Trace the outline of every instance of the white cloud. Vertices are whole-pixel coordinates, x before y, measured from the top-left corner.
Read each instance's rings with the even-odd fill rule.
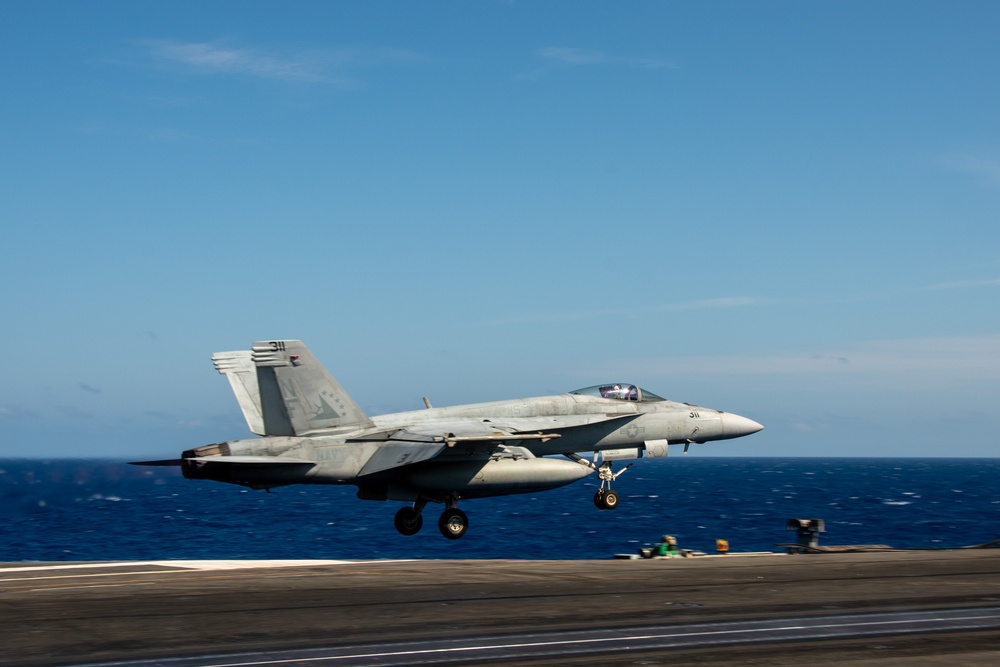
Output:
[[[970,280],[949,282],[931,286],[930,289],[957,289],[994,286],[1000,286],[1000,278],[994,278],[992,279]]]
[[[204,74],[231,74],[296,83],[320,83],[347,86],[354,84],[347,71],[365,67],[424,62],[428,59],[421,54],[399,49],[375,48],[348,48],[336,50],[328,49],[279,53],[250,48],[238,48],[210,42],[182,42],[170,40],[145,40],[140,42],[155,61],[164,64],[182,66],[194,72]]]
[[[968,174],[976,177],[984,184],[991,187],[1000,187],[1000,160],[985,158],[969,154],[955,154],[945,156],[941,159],[941,163],[950,170]]]
[[[490,326],[497,325],[529,324],[579,321],[668,312],[737,308],[763,304],[767,301],[751,297],[722,297],[718,298],[661,304],[640,308],[613,308],[555,313],[540,315],[524,315],[487,322]]]
[[[1000,335],[906,339],[862,342],[844,348],[811,353],[782,353],[755,355],[672,357],[636,360],[624,363],[639,372],[742,375],[813,375],[819,377],[881,377],[885,382],[907,386],[1000,380]]]
[[[571,65],[592,64],[603,64],[609,61],[609,57],[605,53],[581,49],[560,47],[546,47],[538,50],[538,55],[544,59],[557,61],[562,63]]]
[[[8,405],[0,405],[0,418],[8,419],[12,421],[16,420],[20,421],[37,419],[39,415],[33,411],[22,406]]]
[[[147,139],[153,142],[162,143],[174,143],[187,141],[196,137],[193,133],[175,128],[162,127],[151,130],[147,135]]]
[[[290,81],[311,82],[325,82],[326,77],[315,59],[305,56],[283,57],[250,49],[230,48],[210,43],[179,42],[167,40],[151,40],[146,43],[153,58],[161,62],[183,65],[201,73],[222,73],[239,74]]]
[[[587,65],[615,65],[653,69],[666,68],[677,68],[676,64],[658,56],[618,56],[599,51],[568,47],[544,47],[537,50],[538,55],[544,60],[561,64],[574,66]]]

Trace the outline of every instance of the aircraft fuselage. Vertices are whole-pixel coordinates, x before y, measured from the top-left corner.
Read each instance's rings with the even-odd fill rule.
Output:
[[[601,482],[593,502],[601,509],[614,509],[619,501],[610,484],[622,472],[612,473],[612,461],[665,456],[670,446],[736,438],[762,430],[762,425],[745,417],[687,403],[670,401],[629,383],[597,385],[558,395],[419,410],[368,417],[299,340],[255,342],[251,350],[217,353],[213,358],[217,369],[229,379],[251,431],[263,437],[222,442],[186,450],[178,461],[146,462],[155,465],[180,465],[185,477],[220,481],[262,489],[297,483],[356,485],[361,499],[409,501],[414,507],[399,510],[394,523],[401,534],[412,535],[420,528],[422,510],[429,501],[446,504],[438,526],[447,538],[460,538],[468,526],[466,515],[456,507],[460,499],[542,491],[566,485],[596,472]]]

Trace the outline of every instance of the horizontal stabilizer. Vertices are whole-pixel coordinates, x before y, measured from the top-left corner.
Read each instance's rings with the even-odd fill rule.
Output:
[[[291,464],[306,465],[316,465],[314,461],[289,457],[255,456],[225,456],[193,457],[179,459],[137,462],[129,462],[130,465],[153,466],[163,467],[174,466],[181,466],[186,461],[195,461],[212,463],[275,465],[287,465]]]

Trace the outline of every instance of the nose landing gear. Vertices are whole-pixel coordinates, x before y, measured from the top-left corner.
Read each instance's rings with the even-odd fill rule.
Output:
[[[612,472],[611,462],[604,462],[599,468],[598,472],[601,483],[599,490],[595,494],[594,499],[594,503],[597,508],[603,510],[609,510],[614,509],[618,506],[620,498],[618,494],[611,489],[611,482],[627,470],[632,464],[627,465],[626,467],[616,473]]]
[[[601,481],[599,489],[594,496],[594,503],[597,508],[603,510],[615,509],[619,505],[620,498],[618,494],[611,489],[611,482],[630,468],[632,464],[628,464],[621,470],[616,473],[612,471],[611,461],[606,461],[599,466],[594,463],[574,454],[564,455],[576,462],[597,472]]]
[[[617,493],[609,489],[605,490],[601,489],[596,492],[594,496],[594,503],[597,508],[603,510],[615,509],[619,503],[619,497]]]

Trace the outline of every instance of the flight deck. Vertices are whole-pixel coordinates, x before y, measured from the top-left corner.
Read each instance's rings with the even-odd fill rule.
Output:
[[[430,561],[157,561],[110,563],[10,563],[0,565],[0,616],[5,638],[0,664],[22,667],[116,663],[122,667],[170,664],[175,666],[476,664],[515,665],[662,664],[723,661],[727,664],[992,665],[1000,661],[1000,551],[993,549],[814,554],[591,561],[446,560]]]

